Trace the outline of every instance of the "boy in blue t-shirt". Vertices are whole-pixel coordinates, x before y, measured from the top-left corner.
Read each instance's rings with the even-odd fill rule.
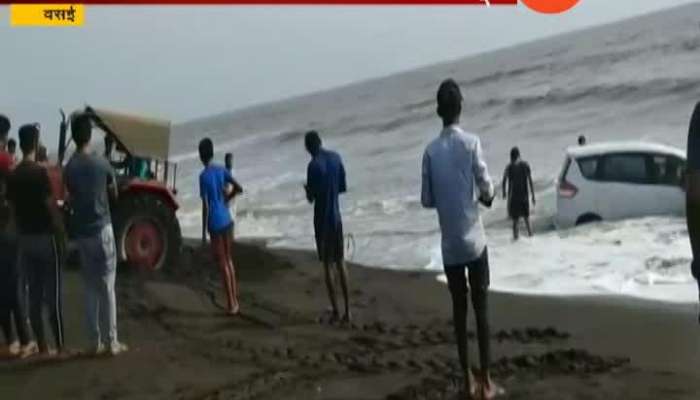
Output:
[[[199,178],[200,194],[202,201],[202,244],[206,245],[206,233],[209,232],[213,252],[221,271],[223,284],[226,292],[228,313],[233,316],[239,314],[238,290],[234,266],[232,258],[232,244],[230,238],[234,223],[228,208],[228,201],[235,196],[243,192],[242,188],[225,167],[212,163],[214,150],[212,139],[206,138],[200,141],[199,146],[200,159],[205,167]],[[226,185],[232,185],[233,189],[228,195],[226,189]]]

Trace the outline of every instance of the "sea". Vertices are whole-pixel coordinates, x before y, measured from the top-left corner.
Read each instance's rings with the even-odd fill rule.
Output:
[[[184,235],[196,236],[202,231],[197,177],[202,167],[196,154],[197,142],[203,137],[213,138],[220,163],[226,151],[234,154],[234,174],[246,191],[237,201],[236,231],[239,238],[265,239],[269,247],[313,249],[312,206],[307,203],[303,189],[309,157],[303,146],[303,134],[312,128],[320,133],[325,147],[340,152],[346,167],[349,191],[341,199],[348,260],[373,267],[415,271],[441,271],[440,237],[436,213],[420,206],[420,173],[422,153],[429,142],[439,134],[442,125],[436,115],[435,95],[439,82],[448,77],[459,82],[465,98],[461,127],[480,135],[491,176],[499,185],[512,146],[517,146],[532,168],[538,202],[533,211],[534,237],[513,241],[504,201],[499,197],[491,209],[482,209],[490,251],[492,289],[500,291],[551,296],[589,295],[600,296],[626,296],[675,303],[697,302],[698,291],[689,271],[691,255],[684,215],[651,216],[635,220],[613,221],[567,230],[557,230],[552,220],[556,212],[555,180],[563,164],[566,147],[575,145],[578,135],[585,135],[590,143],[625,140],[653,141],[685,149],[689,117],[700,96],[700,3],[640,17],[329,90],[187,122],[174,127],[173,161],[178,161],[179,217]]]

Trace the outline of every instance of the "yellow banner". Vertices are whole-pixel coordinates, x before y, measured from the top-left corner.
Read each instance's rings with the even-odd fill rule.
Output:
[[[84,22],[84,5],[78,4],[10,4],[10,26],[82,26]]]

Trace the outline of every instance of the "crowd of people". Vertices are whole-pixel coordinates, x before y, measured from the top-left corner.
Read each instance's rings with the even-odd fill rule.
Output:
[[[119,355],[128,349],[118,340],[115,285],[117,257],[109,205],[108,193],[116,194],[114,173],[108,162],[90,151],[92,123],[87,115],[77,115],[72,121],[72,134],[77,150],[65,167],[63,175],[66,193],[70,198],[72,212],[68,221],[64,220],[64,213],[59,209],[57,189],[50,178],[46,150],[40,141],[40,128],[38,124],[23,125],[18,130],[19,147],[22,153],[21,160],[14,159],[7,147],[11,124],[7,117],[0,115],[0,235],[3,248],[0,280],[3,286],[0,305],[0,323],[7,342],[10,355],[22,357],[53,357],[65,354],[62,296],[62,273],[69,235],[75,243],[80,257],[85,290],[85,312],[87,332],[91,342],[90,353]],[[53,339],[50,343],[45,327],[45,310]]]
[[[22,160],[18,161],[11,152],[9,139],[10,120],[0,115],[0,307],[0,324],[7,340],[9,353],[23,357],[39,354],[51,356],[64,349],[61,291],[61,271],[69,235],[78,247],[85,288],[85,310],[87,330],[94,353],[117,355],[129,349],[118,340],[115,286],[117,259],[109,205],[109,196],[117,196],[114,171],[107,158],[93,154],[90,148],[92,125],[88,115],[78,114],[71,121],[72,137],[78,149],[64,168],[65,189],[69,195],[72,221],[66,229],[48,177],[45,150],[41,150],[39,125],[23,125],[18,131]],[[463,371],[466,397],[492,398],[504,391],[491,380],[489,369],[491,359],[488,308],[490,270],[486,234],[480,215],[480,206],[491,207],[497,193],[485,160],[479,136],[464,130],[459,126],[463,99],[460,88],[453,79],[442,81],[437,92],[437,112],[443,126],[437,137],[426,147],[422,160],[421,202],[424,207],[436,210],[441,234],[442,260],[451,298],[458,357]],[[330,322],[348,324],[351,320],[348,274],[344,259],[344,237],[339,196],[347,191],[345,167],[339,154],[323,147],[319,133],[312,131],[305,134],[304,144],[310,156],[304,188],[307,199],[314,207],[313,225],[318,259],[322,265],[330,303]],[[214,143],[205,137],[199,144],[199,155],[204,168],[198,177],[202,204],[202,245],[209,243],[220,272],[229,316],[241,313],[238,283],[232,256],[234,243],[235,199],[244,189],[234,177],[232,153],[226,153],[223,166],[214,162]],[[536,203],[530,165],[521,158],[520,150],[515,146],[510,153],[510,162],[503,173],[502,190],[513,225],[513,237],[517,240],[519,219],[523,219],[531,236],[530,203]],[[698,104],[691,123],[688,151],[688,223],[694,256],[700,247],[700,191],[699,178],[700,108]],[[467,313],[469,296],[475,311],[481,374],[477,377],[472,376],[468,356]],[[42,315],[47,308],[53,337],[53,349],[47,342]],[[341,315],[337,297],[339,283],[344,303]],[[693,275],[700,278],[700,267],[693,261]],[[579,136],[578,145],[586,146],[586,137]]]

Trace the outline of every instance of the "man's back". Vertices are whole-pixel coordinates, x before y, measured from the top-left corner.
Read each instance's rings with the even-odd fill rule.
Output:
[[[210,232],[219,232],[230,227],[232,221],[229,210],[226,204],[226,184],[232,181],[232,177],[224,167],[212,163],[203,170],[200,175],[200,197],[207,202],[208,212],[208,228]]]
[[[65,168],[65,179],[70,198],[70,202],[73,212],[74,223],[71,224],[72,234],[79,237],[91,236],[99,234],[104,226],[110,224],[111,220],[107,190],[108,184],[114,181],[114,173],[107,161],[94,155],[76,153],[71,159]]]
[[[509,184],[509,194],[510,198],[519,201],[528,201],[528,196],[529,192],[528,187],[528,178],[530,174],[530,168],[528,163],[522,160],[517,160],[516,162],[509,164],[506,172],[508,176]]]
[[[479,256],[485,245],[485,237],[478,209],[478,199],[482,194],[489,198],[493,196],[493,188],[481,150],[480,142],[477,136],[465,132],[455,125],[445,128],[437,139],[429,144],[424,154],[423,167],[422,202],[424,206],[437,209],[442,234],[443,256],[445,264],[459,264],[475,259]]]
[[[315,207],[315,223],[333,226],[341,223],[341,219],[338,198],[339,194],[346,192],[346,181],[345,172],[341,157],[335,152],[323,149],[320,149],[319,153],[310,161],[307,171],[307,181],[309,189],[313,195]]]
[[[48,208],[47,201],[51,192],[49,180],[45,169],[34,162],[22,161],[14,170],[8,179],[8,198],[14,207],[17,227],[20,234],[35,235],[51,233],[51,217]]]

